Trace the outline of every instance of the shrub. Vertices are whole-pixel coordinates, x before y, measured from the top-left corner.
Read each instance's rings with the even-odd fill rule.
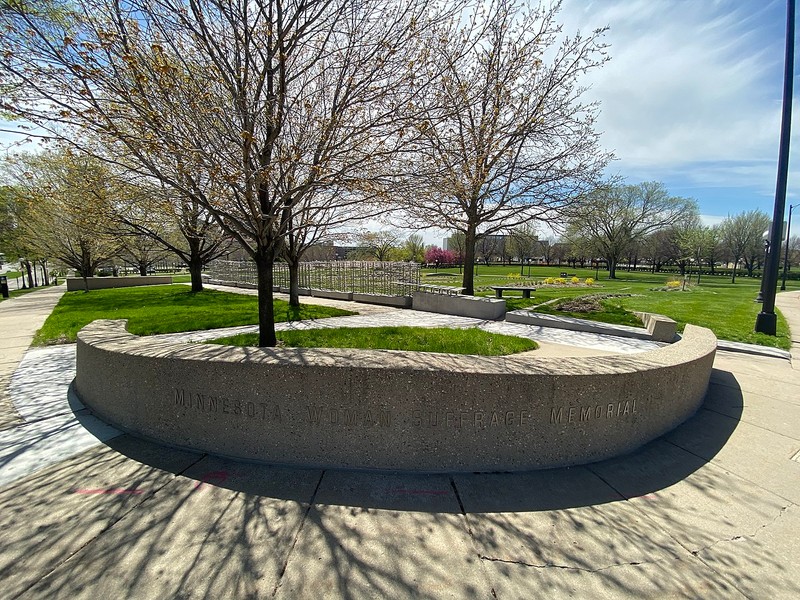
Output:
[[[544,283],[548,285],[552,285],[554,284],[556,280],[554,278],[550,277],[549,277],[544,280]]]
[[[573,276],[571,279],[571,283],[573,284],[577,284],[581,281],[579,277]]]
[[[554,282],[559,285],[562,285],[566,284],[566,279],[564,278],[559,277],[554,279]]]
[[[585,284],[589,285],[593,285],[595,281],[594,278],[593,278],[590,277],[585,279]]]
[[[682,286],[682,282],[678,280],[671,280],[667,281],[666,286],[668,288],[678,288]]]

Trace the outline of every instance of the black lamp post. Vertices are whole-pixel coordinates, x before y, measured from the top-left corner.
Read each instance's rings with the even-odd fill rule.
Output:
[[[773,216],[770,232],[770,241],[773,251],[769,253],[763,276],[763,294],[764,298],[761,311],[756,317],[755,332],[776,336],[777,318],[774,310],[777,283],[782,226],[785,206],[788,172],[793,80],[795,13],[795,0],[787,0],[787,13],[782,116],[777,181]]]
[[[756,299],[755,300],[756,303],[763,303],[765,287],[767,263],[769,258],[770,241],[767,237],[770,231],[766,231],[764,234],[764,260],[762,270],[761,285]]]
[[[800,206],[800,203],[795,205],[790,205],[786,233],[783,270],[782,281],[780,289],[781,291],[785,291],[786,287],[787,271],[788,266],[789,248],[790,233],[792,214],[793,208]]]

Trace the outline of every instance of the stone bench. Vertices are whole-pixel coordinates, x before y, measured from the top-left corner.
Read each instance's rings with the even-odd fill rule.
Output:
[[[457,287],[441,285],[404,282],[393,282],[394,285],[408,289],[412,292],[421,291],[454,296],[462,294],[465,289],[464,287]]]
[[[495,298],[502,298],[503,291],[521,291],[523,298],[531,298],[531,292],[535,291],[537,287],[519,286],[489,286],[495,293]]]
[[[505,300],[466,295],[452,295],[436,293],[432,293],[425,291],[418,291],[413,294],[412,306],[413,310],[468,317],[484,320],[502,320],[506,313],[506,304]]]
[[[136,337],[125,330],[125,321],[95,321],[78,334],[75,393],[95,415],[124,431],[173,446],[240,459],[313,468],[348,468],[435,472],[514,471],[590,463],[629,452],[666,433],[694,414],[704,400],[716,349],[716,338],[710,330],[688,325],[680,342],[642,353],[589,357],[541,358],[532,353],[500,358],[413,352],[341,349],[247,348],[173,342],[160,338]]]
[[[635,314],[641,319],[653,340],[664,342],[673,342],[677,334],[677,323],[672,319],[663,315],[641,312],[636,312]]]
[[[368,293],[362,293],[352,292],[352,301],[357,302],[401,308],[410,308],[412,303],[412,296]]]

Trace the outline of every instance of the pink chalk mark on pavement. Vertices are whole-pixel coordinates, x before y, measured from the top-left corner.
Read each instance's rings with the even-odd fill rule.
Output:
[[[117,488],[98,488],[96,489],[76,489],[73,493],[84,495],[141,495],[146,491],[139,489]]]
[[[655,494],[647,494],[645,495],[639,496],[631,498],[632,499],[640,499],[652,501],[657,500],[660,498]]]
[[[196,483],[193,490],[198,490],[202,488],[205,483],[211,484],[215,481],[218,486],[222,484],[228,479],[231,474],[227,471],[222,470],[220,471],[211,471],[204,473]]]

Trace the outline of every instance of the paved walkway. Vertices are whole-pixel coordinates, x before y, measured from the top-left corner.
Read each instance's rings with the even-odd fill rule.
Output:
[[[797,570],[800,555],[800,367],[785,359],[718,352],[706,402],[697,415],[668,435],[627,456],[582,467],[515,474],[412,475],[289,469],[249,464],[164,448],[120,433],[88,417],[67,389],[75,365],[70,346],[28,350],[10,382],[9,391],[19,414],[0,431],[0,577],[6,598],[584,598],[800,598]],[[1,373],[11,370],[60,294],[56,288],[0,303]],[[800,355],[800,292],[780,295],[778,304],[794,332],[793,360]],[[371,313],[385,321],[391,310]]]

